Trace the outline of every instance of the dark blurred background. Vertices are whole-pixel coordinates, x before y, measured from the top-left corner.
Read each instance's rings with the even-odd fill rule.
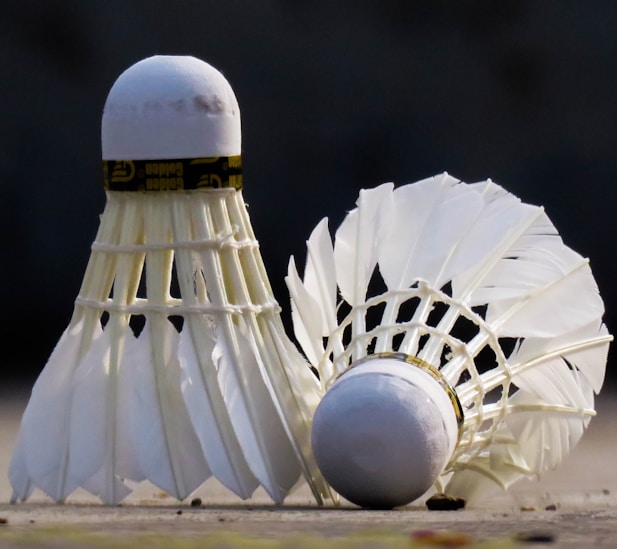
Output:
[[[403,184],[445,171],[468,182],[492,178],[525,201],[544,206],[567,244],[589,258],[607,307],[606,322],[612,332],[617,324],[614,245],[617,187],[617,3],[613,0],[408,1],[229,0],[221,1],[105,0],[20,0],[4,10],[0,23],[0,220],[4,247],[0,286],[2,309],[2,378],[34,380],[69,320],[104,205],[100,145],[100,119],[107,92],[122,70],[152,54],[191,54],[212,64],[226,75],[237,95],[242,110],[245,198],[276,296],[287,313],[289,307],[284,278],[291,253],[303,264],[306,239],[315,224],[326,215],[334,228],[353,205],[360,189],[388,181]]]

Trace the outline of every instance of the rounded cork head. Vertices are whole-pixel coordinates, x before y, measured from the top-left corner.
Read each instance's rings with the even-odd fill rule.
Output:
[[[233,91],[229,83],[219,71],[207,63],[192,56],[172,56],[156,55],[137,62],[122,73],[113,85],[107,97],[103,112],[101,134],[103,160],[138,160],[204,158],[239,155],[241,151],[241,128],[239,107]]]
[[[458,430],[456,414],[447,394],[437,381],[421,369],[389,359],[374,359],[353,368],[339,378],[322,399],[314,416],[312,432],[312,447],[318,465],[325,478],[336,491],[349,501],[362,507],[384,509],[405,505],[420,497],[432,486],[451,456],[456,444]]]

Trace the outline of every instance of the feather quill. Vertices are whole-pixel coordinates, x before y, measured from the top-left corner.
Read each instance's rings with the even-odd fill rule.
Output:
[[[206,248],[199,253],[199,260],[206,274],[224,283],[209,286],[211,303],[222,310],[216,321],[216,343],[212,357],[217,370],[222,394],[241,448],[252,472],[273,500],[280,503],[298,480],[300,469],[283,426],[272,401],[272,396],[265,383],[266,379],[249,341],[243,317],[232,314],[234,300],[242,301],[246,286],[234,249],[223,247],[219,250]],[[231,234],[230,219],[224,211],[223,202],[210,204],[196,205],[191,210],[196,238],[202,239],[215,234]]]
[[[576,413],[571,408],[569,412],[567,407],[560,409],[556,406],[547,406],[547,400],[536,397],[525,391],[519,390],[509,401],[514,410],[506,417],[505,421],[510,431],[518,443],[518,447],[531,473],[538,474],[555,468],[579,441],[591,417]],[[561,376],[563,381],[573,374],[556,371],[557,375]],[[567,396],[560,392],[560,397]]]
[[[201,448],[208,464],[214,475],[221,483],[243,499],[250,497],[259,484],[247,464],[234,430],[218,384],[216,369],[212,357],[215,341],[206,330],[196,332],[201,334],[199,343],[195,341],[190,331],[186,330],[180,334],[179,360],[183,375],[182,392],[193,426],[201,444]],[[213,349],[207,354],[196,354],[196,347],[205,352],[204,347],[211,345]],[[202,340],[210,340],[207,344]]]
[[[452,278],[452,296],[464,300],[470,305],[482,305],[487,303],[481,299],[474,298],[474,293],[497,262],[503,258],[508,256],[508,252],[513,245],[543,213],[541,209],[521,203],[517,198],[510,194],[488,193],[493,199],[487,203],[473,225],[469,227],[457,250],[455,261],[459,266],[456,273]]]
[[[127,370],[123,366],[123,350],[125,341],[134,336],[128,325],[129,315],[120,311],[112,311],[102,334],[92,343],[76,369],[72,398],[71,427],[69,448],[71,465],[70,478],[108,504],[116,504],[132,491],[118,479],[129,478],[138,481],[144,478],[135,457],[132,435],[125,426],[127,418],[122,415],[124,404],[119,398],[120,394],[130,388],[131,374],[123,377]],[[113,284],[113,304],[121,309],[125,306],[134,303],[143,266],[144,253],[122,255],[114,261],[116,269]],[[143,209],[135,202],[122,204],[125,215],[120,225],[117,243],[121,246],[129,246],[142,243],[143,237]]]
[[[219,328],[217,332],[217,341],[213,354],[213,359],[217,369],[222,392],[239,441],[252,472],[275,502],[281,503],[287,494],[299,479],[300,470],[289,442],[271,398],[262,378],[257,361],[248,341],[236,328],[234,338],[229,338],[230,334]]]
[[[133,413],[135,420],[133,428],[139,450],[140,466],[149,480],[181,501],[202,484],[211,474],[201,450],[201,446],[191,424],[181,392],[180,367],[178,357],[179,334],[165,315],[155,312],[146,315],[146,323],[139,337],[127,350],[134,358],[126,362],[135,364],[140,383]],[[148,195],[145,201],[144,230],[152,247],[146,254],[146,283],[148,302],[153,306],[165,306],[169,298],[173,254],[169,249],[171,229],[171,215],[166,204]]]
[[[107,504],[117,504],[132,491],[119,480],[127,477],[135,481],[144,480],[135,458],[135,452],[132,446],[134,439],[127,427],[128,418],[119,413],[121,404],[119,387],[129,388],[128,379],[123,379],[124,365],[119,361],[115,364],[110,363],[111,330],[105,330],[93,343],[88,352],[77,368],[73,393],[70,432],[70,478],[72,482],[86,488],[90,492],[98,496]],[[118,338],[118,344],[133,336],[127,325],[122,338]],[[117,367],[117,371],[112,373],[109,369]]]
[[[457,248],[482,209],[483,201],[479,192],[470,192],[469,188],[458,184],[459,180],[444,174],[396,189],[393,194],[392,221],[383,243],[379,257],[379,268],[389,290],[407,289],[421,279],[436,288],[441,288],[461,266],[453,258],[462,257],[456,254]],[[413,316],[412,321],[417,324],[424,323],[432,308],[432,300],[425,295]],[[386,326],[394,324],[400,300],[392,297],[387,303],[382,322]],[[401,348],[408,353],[416,353],[419,334],[418,329],[412,329],[406,333]],[[376,352],[383,352],[391,347],[391,334],[385,332],[378,338]]]
[[[383,241],[383,235],[387,233],[389,218],[387,214],[391,208],[393,184],[387,183],[370,190],[361,190],[356,209],[350,211],[336,232],[334,247],[334,259],[338,286],[343,299],[353,307],[360,305],[364,302],[369,282],[377,264],[379,248]],[[365,332],[365,317],[358,311],[353,315],[352,336],[354,338]],[[353,357],[358,360],[363,354],[362,347],[359,343],[354,346]]]
[[[471,192],[457,184],[458,180],[444,174],[415,184],[400,187],[394,191],[391,216],[393,221],[388,232],[388,237],[383,239],[379,255],[379,268],[389,289],[409,288],[417,279],[425,280],[435,287],[441,287],[450,277],[447,267],[455,250],[459,239],[464,235],[482,207],[482,199],[479,193]]]
[[[336,327],[337,320],[336,307],[337,286],[335,262],[333,246],[328,228],[328,221],[325,217],[313,230],[307,242],[307,258],[304,276],[304,282],[308,294],[314,297],[321,315],[319,325],[323,327],[319,336],[325,336]]]
[[[322,476],[312,452],[310,442],[312,418],[323,394],[322,386],[296,348],[286,337],[281,336],[284,332],[280,323],[280,318],[273,316],[266,321],[270,328],[263,331],[272,337],[269,349],[276,349],[278,360],[285,365],[285,376],[273,376],[271,372],[268,379],[272,380],[270,392],[275,394],[273,401],[293,449],[302,472],[318,504],[322,505],[325,498],[335,502],[339,499],[332,491]],[[266,365],[262,363],[262,369],[266,369]],[[266,359],[273,363],[273,359]]]
[[[31,397],[22,418],[20,439],[23,444],[11,462],[9,476],[22,479],[20,484],[24,484],[23,479],[25,475],[17,472],[25,461],[27,476],[35,486],[42,490],[55,501],[62,502],[78,485],[68,479],[68,442],[70,431],[70,417],[73,365],[76,364],[81,337],[81,322],[68,327],[60,338],[45,367],[34,385]]]
[[[58,341],[37,381],[34,385],[31,396],[23,416],[15,450],[9,466],[9,477],[14,490],[13,500],[26,499],[36,485],[55,501],[63,501],[78,486],[67,484],[65,465],[67,457],[66,443],[69,436],[70,412],[70,396],[72,381],[72,371],[70,366],[76,363],[80,340],[81,323],[67,328]]]
[[[165,318],[158,327],[151,326],[152,318],[146,324],[139,337],[125,342],[125,362],[135,369],[135,376],[139,381],[131,401],[130,428],[135,441],[140,468],[148,480],[177,499],[183,500],[201,485],[211,474],[202,453],[199,441],[195,434],[181,394],[179,367],[177,360],[178,333]],[[152,340],[155,333],[157,341]]]
[[[309,292],[298,275],[293,256],[291,256],[288,267],[288,274],[285,280],[290,294],[291,302],[292,319],[297,340],[311,364],[317,367],[324,352],[322,333],[325,329],[324,314],[313,294]]]
[[[206,213],[206,225],[212,226],[222,234],[234,235],[227,245],[222,245],[217,256],[202,254],[206,273],[221,277],[225,282],[224,291],[213,292],[213,299],[227,312],[219,318],[223,333],[232,350],[239,353],[238,365],[242,367],[238,371],[241,378],[248,375],[244,369],[249,368],[257,394],[260,380],[266,391],[261,404],[251,391],[247,396],[247,406],[263,410],[263,414],[254,413],[253,417],[268,416],[272,410],[277,414],[266,424],[253,422],[253,428],[260,441],[270,441],[260,449],[270,477],[264,487],[275,501],[281,501],[296,485],[299,471],[303,473],[318,503],[322,502],[322,495],[329,497],[308,448],[309,443],[311,411],[307,403],[319,386],[306,364],[292,376],[288,370],[297,364],[298,352],[291,356],[289,345],[280,344],[285,340],[284,331],[261,258],[256,247],[251,245],[255,240],[240,191],[224,197],[225,203],[221,200],[212,202]],[[241,316],[228,313],[238,308],[245,311]],[[285,462],[270,455],[273,447]]]
[[[179,363],[182,374],[182,392],[189,416],[209,467],[216,478],[226,487],[243,499],[250,497],[259,484],[251,472],[235,434],[218,382],[216,369],[212,357],[216,341],[213,326],[213,319],[205,314],[187,314],[179,341]],[[178,248],[175,255],[176,269],[183,305],[206,310],[210,305],[201,265],[195,252],[182,246],[193,238],[193,217],[185,212],[191,212],[191,201],[198,202],[200,198],[189,195],[179,194],[171,197],[173,233]]]
[[[603,366],[606,362],[611,338],[605,325],[601,324],[601,320],[598,319],[584,327],[554,338],[526,338],[518,345],[508,360],[514,373],[513,382],[530,393],[542,396],[541,392],[551,385],[549,378],[540,383],[536,383],[536,376],[542,376],[543,369],[530,367],[537,364],[546,365],[563,363],[564,361],[581,372],[594,392],[598,393],[602,387],[605,371]]]
[[[80,455],[70,455],[72,407],[71,403],[75,371],[90,347],[101,335],[100,312],[90,307],[81,305],[78,301],[69,325],[60,338],[34,387],[21,423],[18,445],[14,451],[9,472],[15,491],[13,499],[26,499],[35,486],[41,489],[57,502],[63,502],[77,486],[70,478],[72,467],[80,461]],[[78,299],[98,301],[107,298],[113,284],[115,263],[106,253],[94,250],[87,266]],[[122,230],[125,205],[123,201],[110,196],[97,233],[96,242],[117,243]]]
[[[582,262],[571,271],[555,275],[554,279],[543,287],[538,287],[520,300],[508,300],[492,302],[487,311],[487,321],[494,326],[497,333],[502,336],[541,336],[549,337],[572,331],[592,322],[603,314],[604,306],[599,294],[589,267],[586,261]],[[551,310],[560,310],[560,315],[551,315]]]
[[[336,232],[334,248],[334,259],[336,270],[337,282],[342,296],[352,307],[364,302],[369,281],[377,263],[379,248],[382,243],[382,236],[387,227],[388,221],[387,213],[390,208],[392,197],[393,184],[387,183],[370,190],[361,190],[357,204],[357,208],[348,213],[345,219]]]

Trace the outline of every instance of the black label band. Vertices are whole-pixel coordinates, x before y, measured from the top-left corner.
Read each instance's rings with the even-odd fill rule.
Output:
[[[237,156],[187,159],[137,160],[103,160],[104,188],[110,191],[166,191],[233,188],[239,191],[242,187],[242,168],[241,155]]]

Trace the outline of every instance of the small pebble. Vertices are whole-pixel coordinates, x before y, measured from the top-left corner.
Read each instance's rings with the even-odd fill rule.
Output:
[[[605,495],[610,495],[610,490],[608,489],[603,489],[602,492]]]
[[[538,510],[535,507],[531,506],[523,506],[519,509],[522,511],[527,511],[525,512],[534,511]]]
[[[550,504],[545,507],[545,510],[550,511],[556,511],[557,509],[557,505],[555,504]]]
[[[223,517],[219,517],[218,520],[220,522],[225,522],[226,519]]]
[[[183,511],[181,510],[177,510],[176,513],[178,515],[182,515],[183,513]]]
[[[202,501],[201,498],[197,498],[199,497],[192,499],[190,503],[191,507],[199,507],[202,505]]]
[[[444,547],[457,547],[471,545],[474,541],[473,537],[463,532],[450,532],[426,530],[421,530],[412,532],[411,537],[414,542],[414,545],[426,545]]]
[[[4,517],[0,517],[0,524],[8,524],[8,518]]]
[[[556,541],[556,536],[549,532],[545,532],[537,531],[535,532],[522,532],[515,535],[514,538],[517,541],[524,543],[552,543]]]
[[[444,494],[435,494],[426,501],[426,505],[429,510],[447,511],[460,509],[464,507],[466,503],[464,499],[455,497],[448,496]]]

